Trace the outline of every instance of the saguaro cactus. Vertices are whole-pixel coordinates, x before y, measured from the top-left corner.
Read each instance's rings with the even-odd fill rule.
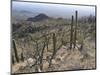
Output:
[[[71,25],[70,36],[70,49],[72,49],[73,37],[73,14],[72,16],[72,20]]]
[[[56,52],[56,37],[54,32],[53,34],[53,52],[54,56]]]
[[[43,48],[41,53],[40,62],[40,68],[42,71],[43,67],[43,62],[42,64],[43,60],[43,55],[45,48],[45,43],[44,41]]]
[[[39,51],[38,45],[38,41],[34,41],[36,42],[36,46],[35,57],[37,61],[38,64]]]
[[[46,43],[47,52],[48,51],[48,47],[49,39],[46,35],[45,37]]]
[[[13,45],[15,56],[17,62],[19,62],[19,57],[18,57],[16,45],[14,39],[13,41]]]
[[[13,54],[12,56],[12,64],[14,64],[15,63]]]
[[[75,28],[74,41],[74,49],[76,45],[77,35],[77,31],[78,19],[78,11],[76,11],[75,14],[75,19],[76,17],[75,22]]]
[[[50,68],[52,60],[53,59],[55,54],[56,54],[56,37],[54,32],[53,34],[53,53],[50,60],[49,65]]]
[[[35,41],[36,45],[35,57],[39,55],[39,46],[38,41]]]

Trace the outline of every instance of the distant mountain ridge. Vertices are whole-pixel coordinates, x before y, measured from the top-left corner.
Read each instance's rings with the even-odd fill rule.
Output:
[[[33,16],[34,17],[39,14],[38,12],[34,12],[23,10],[19,11],[21,10],[12,10],[12,22],[15,23],[23,20],[27,20],[29,18]]]
[[[31,21],[35,22],[44,20],[49,19],[51,18],[45,14],[41,13],[40,14],[34,17],[31,17],[27,19],[27,21]]]

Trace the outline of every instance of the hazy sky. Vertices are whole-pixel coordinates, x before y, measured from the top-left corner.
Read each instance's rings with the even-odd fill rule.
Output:
[[[73,5],[69,5],[65,4],[67,5],[59,4],[52,4],[40,3],[26,2],[21,2],[13,1],[12,4],[12,10],[18,10],[22,11],[20,10],[35,12],[36,14],[36,12],[40,13],[44,13],[48,15],[49,16],[55,17],[59,17],[68,18],[72,16],[70,15],[74,15],[76,10],[78,10],[79,16],[79,17],[83,16],[87,16],[91,14],[91,15],[95,15],[95,7],[93,6],[87,6]]]

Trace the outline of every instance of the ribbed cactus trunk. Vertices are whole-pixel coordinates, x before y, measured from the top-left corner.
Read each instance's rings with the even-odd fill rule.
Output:
[[[49,39],[47,39],[47,52],[48,50],[48,45]]]
[[[53,55],[55,55],[56,51],[56,37],[54,32],[53,34]]]
[[[63,38],[65,34],[65,32],[62,32],[61,41],[62,45],[64,45],[64,42]]]
[[[78,19],[78,11],[75,11],[75,19],[76,17],[75,22],[75,27],[74,40],[74,49],[76,45],[77,35],[77,31]]]
[[[16,45],[14,39],[13,41],[13,45],[15,56],[17,62],[19,62],[19,57],[18,57]]]
[[[39,44],[37,39],[36,42],[35,40],[36,46],[35,55],[34,56],[36,60],[36,65],[35,70],[37,73],[38,71],[39,73],[38,68],[40,68],[40,64],[39,66],[40,63],[40,59],[39,61],[40,58],[39,51]]]
[[[46,43],[47,52],[48,51],[48,47],[49,39],[46,35],[45,37]]]
[[[40,62],[40,68],[42,72],[43,69],[43,55],[45,48],[45,43],[44,41],[43,48],[41,53]]]
[[[13,54],[12,56],[12,64],[14,64],[15,63]]]
[[[72,18],[71,25],[70,36],[70,49],[72,49],[73,39],[73,15]]]
[[[36,58],[39,54],[39,46],[38,41],[35,41],[36,45],[35,56]]]
[[[53,34],[53,53],[50,60],[49,64],[49,68],[51,66],[52,60],[53,59],[55,54],[56,54],[56,37],[54,32]]]
[[[36,51],[35,56],[37,64],[39,63],[39,50],[38,45],[38,41],[36,41]]]

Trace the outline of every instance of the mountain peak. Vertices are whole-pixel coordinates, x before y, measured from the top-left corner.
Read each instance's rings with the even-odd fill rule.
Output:
[[[40,14],[34,17],[31,17],[26,20],[29,21],[33,21],[33,22],[45,20],[51,18],[45,14],[41,13]]]

